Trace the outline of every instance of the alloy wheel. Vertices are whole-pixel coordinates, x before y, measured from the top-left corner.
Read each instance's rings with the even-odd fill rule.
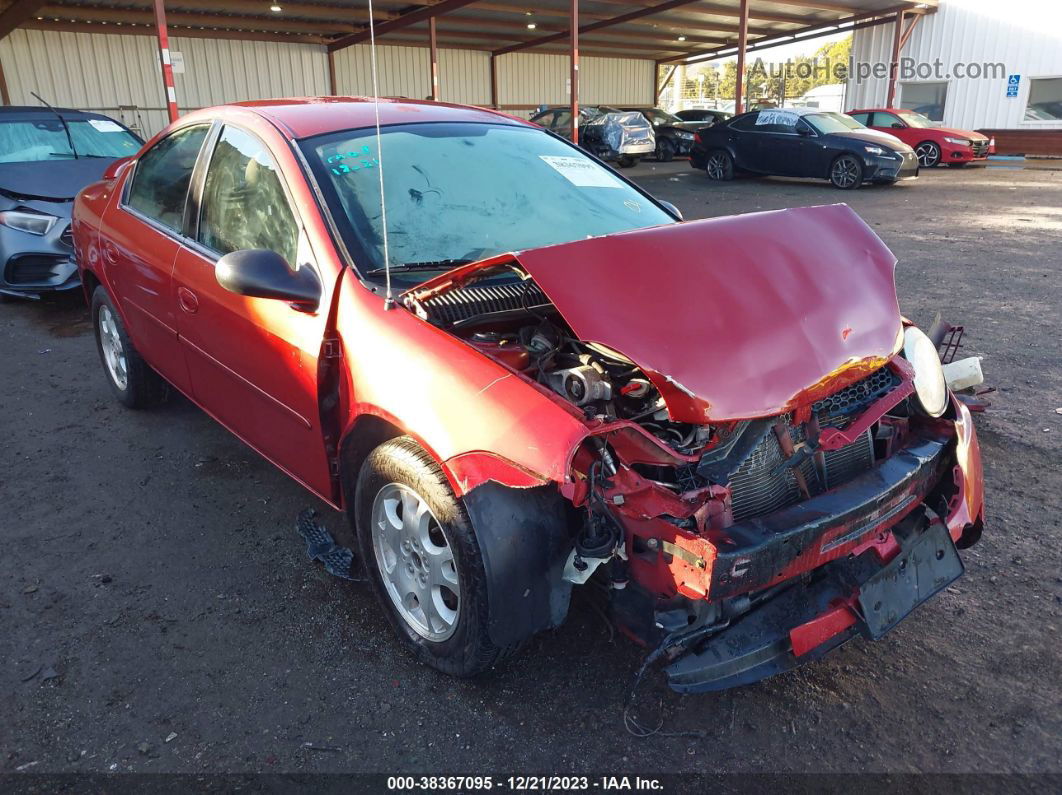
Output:
[[[460,614],[460,583],[453,551],[439,523],[422,497],[409,487],[399,483],[390,483],[380,489],[373,503],[371,527],[373,548],[382,583],[395,608],[410,628],[429,641],[443,642],[454,634]]]
[[[115,318],[109,306],[103,305],[99,309],[98,320],[99,340],[104,359],[109,375],[116,386],[123,391],[127,388],[128,380],[127,360]]]
[[[728,164],[726,156],[721,153],[714,153],[708,159],[706,165],[706,170],[709,177],[714,180],[721,180],[725,179]]]
[[[846,157],[841,157],[834,164],[832,168],[831,179],[834,184],[838,187],[847,189],[853,187],[857,182],[859,178],[859,167],[853,158]]]
[[[928,168],[936,166],[940,159],[940,151],[936,144],[929,142],[924,142],[916,148],[916,155],[921,166]]]

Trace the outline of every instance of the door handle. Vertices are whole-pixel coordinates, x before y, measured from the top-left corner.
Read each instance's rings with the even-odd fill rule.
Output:
[[[179,305],[182,310],[190,314],[194,314],[198,311],[199,305],[198,299],[194,292],[183,286],[177,287],[177,296]]]

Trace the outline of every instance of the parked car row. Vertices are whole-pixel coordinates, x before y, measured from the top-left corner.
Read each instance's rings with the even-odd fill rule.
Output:
[[[711,180],[730,180],[740,173],[826,179],[838,189],[855,189],[866,183],[891,183],[917,177],[921,167],[934,167],[943,162],[956,166],[987,158],[994,150],[994,141],[977,133],[938,127],[922,116],[911,111],[888,109],[858,110],[845,114],[809,108],[755,110],[698,131],[689,157],[692,168],[703,169]]]

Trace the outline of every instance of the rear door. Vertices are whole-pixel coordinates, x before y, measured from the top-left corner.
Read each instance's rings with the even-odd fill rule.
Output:
[[[759,142],[758,138],[760,133],[756,132],[756,121],[758,117],[758,112],[753,112],[741,117],[726,127],[715,128],[722,134],[725,128],[725,137],[735,155],[735,166],[745,170],[768,173],[760,158]]]
[[[171,383],[184,392],[189,392],[189,380],[177,334],[176,304],[172,278],[174,262],[181,243],[185,222],[187,196],[194,168],[210,128],[207,122],[180,128],[158,142],[138,159],[117,206],[106,213],[101,226],[100,247],[106,276],[137,349],[151,365]]]
[[[322,275],[277,160],[260,138],[239,126],[225,125],[197,174],[196,220],[192,237],[177,255],[174,276],[180,309],[177,321],[196,401],[238,436],[319,495],[329,497],[331,485],[318,408],[317,369],[330,299],[330,279],[320,278],[324,292],[318,312],[304,312],[283,301],[246,297],[226,291],[215,279],[215,264],[221,256],[235,250],[266,249],[280,253],[292,267],[310,268]]]

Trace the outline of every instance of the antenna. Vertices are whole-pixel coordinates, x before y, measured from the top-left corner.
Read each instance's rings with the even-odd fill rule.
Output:
[[[388,229],[387,225],[386,202],[384,190],[384,162],[380,129],[379,98],[374,21],[372,0],[368,0],[371,72],[375,118],[375,134],[377,150],[383,246],[384,265],[386,289],[385,300],[385,309],[393,309],[395,305],[391,283]]]
[[[72,153],[75,159],[78,159],[78,155],[72,139],[71,133],[67,122],[61,113],[34,91],[31,91],[30,94],[39,101],[56,115],[63,127]]]

